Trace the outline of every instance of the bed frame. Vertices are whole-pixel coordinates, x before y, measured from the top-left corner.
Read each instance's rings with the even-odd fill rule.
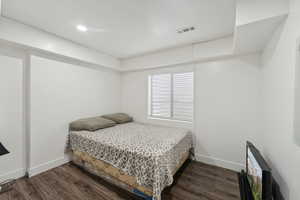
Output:
[[[145,199],[146,200],[152,200],[152,188],[148,188],[140,185],[137,182],[136,177],[130,176],[125,173],[121,170],[103,161],[94,158],[90,156],[86,153],[77,151],[73,151],[72,156],[72,162],[76,165],[82,168],[90,173],[95,175],[105,180],[110,183],[128,191]],[[190,156],[190,151],[184,153],[180,162],[176,169],[172,172],[174,176],[176,173]]]

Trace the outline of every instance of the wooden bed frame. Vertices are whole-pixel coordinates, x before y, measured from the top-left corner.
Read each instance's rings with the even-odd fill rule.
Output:
[[[100,177],[109,182],[117,186],[137,195],[142,197],[147,200],[152,200],[152,188],[148,188],[140,185],[137,182],[136,177],[130,176],[125,173],[121,170],[103,161],[97,159],[90,156],[86,153],[77,151],[73,151],[72,155],[72,159],[73,163],[84,169],[90,173]],[[188,151],[183,155],[179,164],[173,172],[173,176],[177,172],[189,157],[191,153]]]

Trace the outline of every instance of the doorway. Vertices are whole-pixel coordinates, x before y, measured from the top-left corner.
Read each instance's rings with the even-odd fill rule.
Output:
[[[296,57],[295,76],[295,99],[294,106],[295,104],[294,110],[295,108],[294,117],[294,140],[296,144],[300,147],[300,39],[299,39],[297,44],[296,53]]]
[[[12,53],[14,56],[10,56],[11,53],[3,53],[0,50],[0,142],[8,149],[10,153],[0,157],[0,182],[9,179],[19,178],[26,174],[26,140],[24,114],[24,59],[15,55],[18,53]]]

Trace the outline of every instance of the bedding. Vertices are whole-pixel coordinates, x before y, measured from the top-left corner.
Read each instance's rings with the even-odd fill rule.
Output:
[[[89,156],[107,163],[125,172],[127,175],[136,177],[137,183],[141,186],[152,189],[153,199],[159,200],[162,190],[167,186],[172,184],[173,180],[173,173],[176,169],[185,153],[189,151],[192,147],[192,136],[190,132],[184,129],[164,127],[165,126],[156,126],[132,122],[132,123],[121,124],[116,126],[92,132],[86,131],[72,131],[70,135],[70,142],[72,150],[85,153]]]
[[[80,131],[85,130],[90,131],[94,131],[105,128],[111,127],[116,125],[116,123],[114,121],[100,117],[94,117],[90,118],[86,118],[77,120],[70,123],[70,130],[75,131]]]
[[[119,124],[131,122],[133,121],[133,118],[128,115],[124,113],[116,113],[112,114],[104,115],[102,117],[113,121]]]

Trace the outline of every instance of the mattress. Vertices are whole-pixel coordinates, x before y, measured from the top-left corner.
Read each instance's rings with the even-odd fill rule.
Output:
[[[192,135],[188,130],[177,128],[173,128],[161,126],[157,126],[133,122],[131,123],[122,124],[114,127],[99,130],[94,132],[84,131],[77,132],[73,131],[70,135],[70,143],[72,151],[82,152],[91,157],[105,162],[125,172],[127,175],[135,177],[138,184],[143,187],[152,189],[153,199],[160,199],[160,194],[165,187],[171,185],[173,181],[173,175],[185,154],[192,148]]]

